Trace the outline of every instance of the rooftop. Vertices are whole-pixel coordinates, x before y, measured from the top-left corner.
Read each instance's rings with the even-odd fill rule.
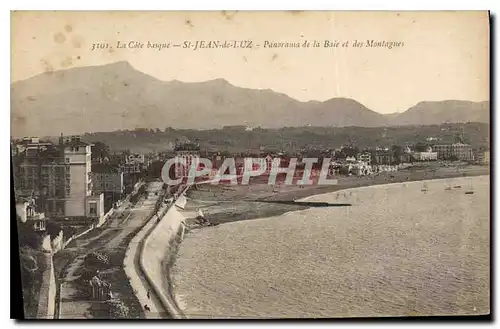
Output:
[[[186,142],[184,143],[177,143],[174,147],[174,151],[199,151],[200,149],[200,145],[197,143],[190,142]]]
[[[81,138],[77,136],[72,136],[65,139],[63,145],[66,146],[72,147],[81,146],[87,146],[92,145],[81,140]]]

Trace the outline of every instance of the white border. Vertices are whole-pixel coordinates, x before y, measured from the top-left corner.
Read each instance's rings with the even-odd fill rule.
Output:
[[[29,1],[16,1],[15,5],[10,6],[5,2],[0,3],[2,28],[0,33],[3,46],[2,57],[2,100],[3,108],[0,112],[1,117],[0,122],[2,135],[0,146],[0,153],[4,160],[0,163],[2,167],[0,171],[1,200],[8,202],[10,207],[10,181],[10,146],[8,142],[10,138],[10,10],[157,10],[289,10],[293,9],[298,10],[489,10],[494,14],[498,12],[499,1],[483,0],[465,1],[461,0],[449,1],[428,0],[412,1],[399,1],[379,0],[375,2],[367,0],[355,0],[333,3],[317,0],[272,2],[268,0],[255,0],[244,2],[237,2],[233,0],[220,0],[202,1],[186,0],[174,2],[144,0],[127,2],[118,1],[87,0],[79,2],[74,1],[50,0],[40,1],[33,0]],[[1,238],[2,262],[4,269],[1,274],[3,285],[3,290],[0,309],[3,313],[1,317],[2,327],[27,326],[27,324],[19,324],[10,319],[10,296],[7,292],[10,280],[10,274],[7,270],[10,259],[10,233],[5,224]],[[357,327],[363,324],[333,322],[331,325],[338,327]],[[424,323],[418,324],[407,322],[413,326],[429,328],[437,327],[440,323]],[[139,328],[142,323],[130,322],[132,323],[116,322],[116,324]],[[114,322],[108,323],[91,323],[95,327],[104,328]],[[261,328],[279,324],[275,322],[266,324],[262,323],[254,323]],[[5,211],[3,219],[4,223],[10,220],[10,214]],[[495,140],[495,154],[499,154],[498,140]],[[63,326],[84,325],[80,323],[64,323]],[[314,323],[301,323],[300,326],[310,326]],[[498,317],[498,304],[494,303],[496,313]],[[384,327],[391,323],[375,323]],[[161,323],[162,326],[172,326],[172,323]],[[466,323],[474,328],[480,324]],[[445,324],[445,326],[455,326],[460,323]],[[498,264],[498,254],[495,254],[495,263]],[[499,42],[495,34],[495,45]],[[494,229],[497,234],[499,223]],[[53,321],[45,325],[54,325]],[[393,323],[398,326],[404,323]],[[498,84],[494,92],[498,92]],[[496,127],[499,121],[495,120]],[[495,287],[500,283],[497,280]],[[221,323],[212,323],[217,326]]]

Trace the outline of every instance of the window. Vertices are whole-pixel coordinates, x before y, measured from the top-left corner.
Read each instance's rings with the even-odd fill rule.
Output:
[[[57,214],[61,215],[64,214],[64,202],[56,202],[57,208]]]
[[[45,225],[45,221],[41,221],[40,220],[39,225],[40,230],[44,230],[46,229]]]
[[[97,216],[97,203],[95,202],[90,202],[89,205],[89,215],[92,216]]]

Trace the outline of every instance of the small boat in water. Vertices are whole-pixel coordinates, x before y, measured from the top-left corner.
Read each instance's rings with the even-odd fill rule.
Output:
[[[464,193],[467,194],[474,194],[474,191],[472,185],[472,183],[469,179],[469,183],[468,190]]]
[[[446,184],[445,190],[448,191],[452,189],[452,186],[450,181],[448,180]]]

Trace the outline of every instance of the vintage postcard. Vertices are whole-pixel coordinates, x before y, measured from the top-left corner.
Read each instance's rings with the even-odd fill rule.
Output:
[[[390,11],[182,12],[16,11],[11,13],[11,147],[20,268],[25,319],[234,319],[400,317],[490,314],[490,17],[487,11],[398,12]]]

